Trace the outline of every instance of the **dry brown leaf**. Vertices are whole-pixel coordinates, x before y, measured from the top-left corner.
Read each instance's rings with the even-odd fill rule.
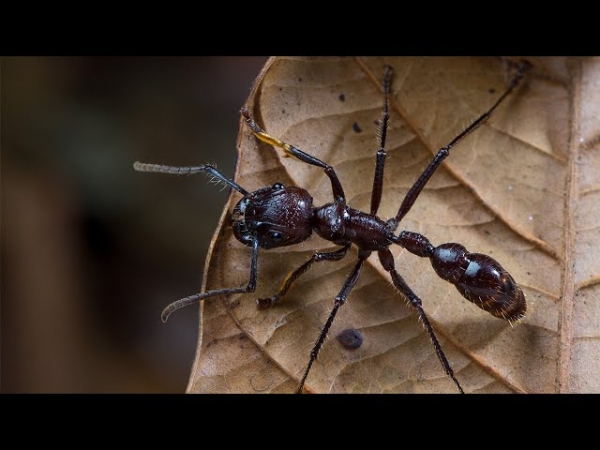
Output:
[[[524,290],[528,303],[528,316],[514,327],[465,301],[453,286],[437,278],[428,261],[393,247],[397,268],[421,299],[459,381],[467,392],[600,392],[600,253],[600,128],[600,59],[532,58],[533,67],[521,85],[481,128],[454,148],[398,228],[424,233],[435,244],[460,241],[469,251],[490,254],[509,270]],[[381,75],[385,63],[395,68],[384,194],[379,214],[384,220],[394,215],[404,195],[439,147],[444,145],[494,102],[507,84],[507,62],[497,58],[372,58],[276,58],[269,60],[257,80],[246,105],[267,132],[329,163],[336,169],[351,206],[368,211],[377,143],[376,132],[382,106]],[[252,294],[208,299],[202,307],[199,345],[187,392],[293,392],[308,362],[310,350],[357,255],[351,251],[342,262],[320,262],[304,275],[282,302],[267,310],[257,310],[254,299],[275,294],[284,276],[308,259],[313,252],[336,247],[315,236],[301,245],[260,252],[258,290]],[[340,310],[306,385],[311,392],[458,392],[453,382],[446,376],[416,313],[393,288],[375,254],[371,256],[348,300]],[[317,206],[332,200],[330,185],[322,170],[282,156],[281,152],[261,143],[241,125],[236,181],[250,191],[277,181],[309,189]],[[241,196],[233,192],[208,258],[204,289],[244,286],[249,277],[250,250],[234,239],[227,216]],[[345,350],[334,337],[346,328],[360,329],[366,341],[357,350]]]

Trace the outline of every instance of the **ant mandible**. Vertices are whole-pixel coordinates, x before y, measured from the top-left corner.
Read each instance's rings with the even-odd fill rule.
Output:
[[[347,206],[344,190],[333,167],[313,156],[268,134],[255,122],[246,108],[242,108],[241,113],[245,123],[259,140],[283,150],[285,154],[308,164],[322,168],[330,181],[333,193],[333,202],[317,207],[313,206],[313,199],[306,189],[277,183],[251,192],[238,185],[211,165],[180,167],[134,162],[134,169],[138,171],[180,174],[208,173],[244,196],[234,207],[232,217],[233,234],[243,244],[252,248],[249,282],[245,287],[216,289],[185,297],[167,306],[162,313],[163,323],[176,309],[219,295],[241,294],[254,292],[257,284],[258,253],[260,248],[268,249],[298,244],[309,238],[314,230],[321,238],[340,246],[338,250],[314,253],[309,260],[286,276],[279,291],[273,296],[256,300],[258,308],[266,308],[283,298],[297,279],[315,263],[323,261],[339,261],[345,256],[353,243],[358,249],[358,259],[334,301],[334,305],[310,353],[310,357],[296,392],[301,394],[312,366],[316,360],[337,313],[355,285],[365,261],[375,250],[383,267],[390,274],[394,287],[402,293],[417,312],[445,372],[455,383],[460,393],[464,392],[447,359],[419,298],[396,269],[390,246],[395,244],[420,257],[428,258],[438,276],[454,285],[465,298],[494,316],[511,322],[520,320],[526,313],[526,301],[523,293],[511,275],[495,260],[488,255],[468,252],[465,247],[457,243],[447,243],[435,246],[424,236],[415,232],[405,231],[395,234],[398,225],[411,208],[427,182],[449,153],[450,149],[480,126],[516,87],[530,65],[523,60],[505,91],[492,106],[445,146],[440,149],[407,193],[395,217],[385,221],[376,216],[382,196],[386,155],[385,144],[389,118],[389,103],[392,68],[385,65],[383,80],[384,99],[374,177],[369,214]]]

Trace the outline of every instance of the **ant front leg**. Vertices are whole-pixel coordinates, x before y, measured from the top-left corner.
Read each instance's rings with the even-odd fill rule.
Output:
[[[342,248],[331,252],[315,252],[308,261],[298,268],[287,275],[283,282],[281,289],[274,295],[270,297],[257,299],[257,306],[262,309],[267,308],[277,301],[282,299],[287,293],[297,279],[302,275],[309,270],[313,263],[324,261],[338,261],[344,258],[351,245],[349,243]]]
[[[247,108],[242,108],[241,113],[247,125],[258,139],[275,147],[283,149],[286,154],[308,164],[324,169],[325,173],[329,178],[331,182],[334,199],[336,203],[344,205],[346,200],[344,191],[335,171],[332,167],[319,159],[295,147],[269,135],[261,128],[260,128],[252,118]]]

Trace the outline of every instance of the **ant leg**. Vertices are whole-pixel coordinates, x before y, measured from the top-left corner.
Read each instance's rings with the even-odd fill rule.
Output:
[[[389,66],[385,66],[385,71],[383,81],[384,101],[382,117],[380,121],[379,140],[379,148],[376,154],[376,163],[371,202],[371,206],[370,215],[376,215],[382,197],[384,169],[386,157],[385,143],[386,139],[389,120],[389,99],[391,79],[393,69]]]
[[[443,161],[449,156],[449,152],[451,148],[475,130],[481,125],[490,117],[492,113],[517,86],[525,73],[531,66],[527,61],[522,61],[518,66],[516,74],[505,91],[491,107],[473,122],[462,132],[444,147],[439,150],[430,163],[410,189],[406,195],[402,203],[396,216],[388,221],[394,231],[397,228],[398,224],[411,208],[419,194],[430,178]]]
[[[261,128],[260,128],[252,118],[247,108],[242,108],[241,113],[246,123],[258,139],[275,147],[283,149],[286,154],[294,157],[305,163],[322,168],[331,181],[332,189],[335,202],[345,204],[345,193],[334,169],[330,166],[319,159],[311,155],[306,153],[295,147],[269,135]]]
[[[371,253],[371,251],[359,251],[359,259],[347,279],[342,288],[335,299],[334,306],[328,317],[327,321],[322,329],[318,338],[311,352],[309,362],[304,374],[296,391],[296,393],[302,393],[310,370],[320,351],[339,308],[344,304],[350,292],[357,282],[362,266]]]
[[[215,167],[208,165],[181,167],[171,166],[156,164],[143,163],[136,161],[133,166],[135,171],[146,172],[154,172],[181,175],[188,175],[203,172],[210,174],[215,178],[244,195],[244,196],[248,196],[250,193],[220,172]]]
[[[276,294],[270,297],[257,299],[257,306],[262,309],[267,308],[277,301],[282,299],[287,293],[297,279],[306,272],[307,272],[314,262],[329,261],[338,261],[344,258],[351,244],[347,244],[343,248],[330,252],[315,252],[308,261],[298,268],[288,274],[284,280],[280,289]]]
[[[172,303],[165,308],[161,315],[162,322],[166,322],[171,313],[181,308],[217,295],[226,295],[240,293],[250,293],[255,291],[257,280],[257,271],[258,251],[259,247],[258,240],[254,240],[252,244],[252,250],[250,274],[250,278],[246,287],[235,288],[217,289],[208,291],[183,298]]]
[[[389,248],[378,252],[379,258],[385,270],[390,273],[395,287],[408,299],[411,305],[416,309],[423,324],[431,340],[437,355],[443,367],[445,372],[454,382],[459,389],[460,393],[464,393],[463,389],[456,378],[452,369],[445,355],[426,314],[423,309],[421,300],[412,290],[397,271],[395,267],[393,256]]]

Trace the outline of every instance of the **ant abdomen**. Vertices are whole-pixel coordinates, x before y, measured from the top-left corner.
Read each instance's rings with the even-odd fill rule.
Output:
[[[454,285],[465,298],[486,311],[497,317],[510,321],[517,321],[525,315],[526,309],[526,301],[523,293],[513,278],[496,260],[485,254],[468,252],[464,246],[454,243],[447,243],[436,247],[430,258],[431,263],[438,276]]]
[[[464,246],[456,243],[448,243],[435,247],[430,243],[428,239],[418,233],[404,231],[399,235],[400,244],[412,253],[422,257],[429,257],[433,268],[440,278],[453,284],[461,294],[465,298],[496,317],[511,321],[517,321],[525,315],[526,309],[526,301],[523,293],[511,275],[493,258],[485,254],[468,252]]]

